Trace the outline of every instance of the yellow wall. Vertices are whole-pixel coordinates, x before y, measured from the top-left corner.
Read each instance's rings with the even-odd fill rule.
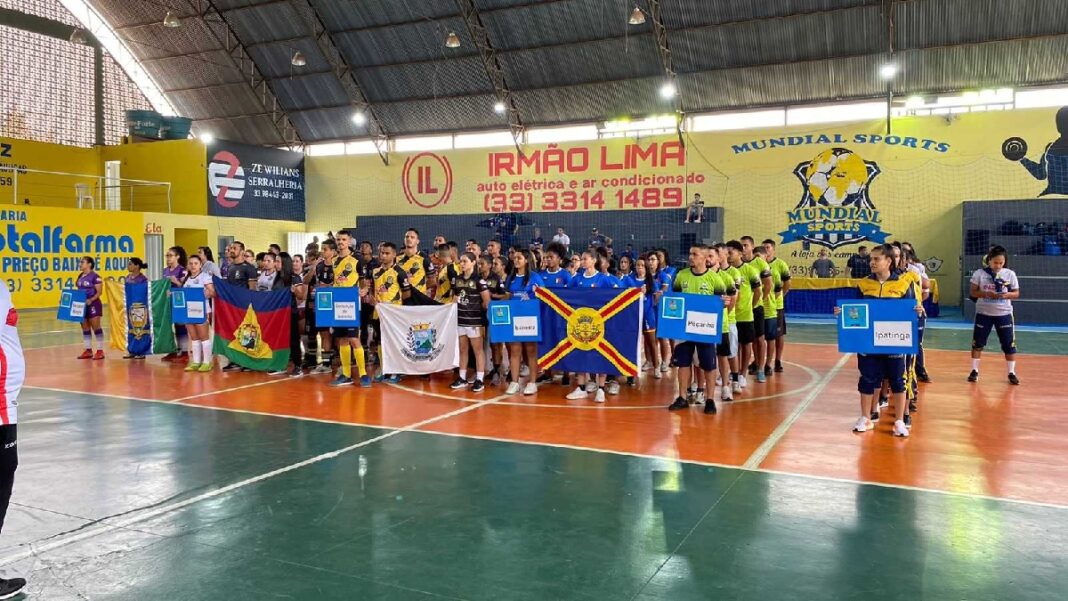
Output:
[[[100,175],[102,167],[97,149],[74,147],[0,137],[0,167],[16,167],[22,169],[93,175]],[[90,178],[21,173],[18,177],[16,199],[13,173],[9,171],[0,171],[0,205],[23,204],[28,200],[30,206],[56,206],[77,207],[75,184],[86,184],[96,196],[96,179]]]
[[[305,232],[305,225],[300,222],[249,219],[245,218],[224,218],[207,216],[177,215],[162,213],[143,213],[143,229],[145,234],[162,234],[165,247],[180,245],[190,251],[201,245],[209,245],[214,251],[219,236],[232,236],[245,244],[247,248],[257,251],[266,251],[269,244],[277,243],[285,248],[289,232]],[[204,239],[205,243],[192,243]]]
[[[46,207],[0,206],[0,272],[13,297],[14,305],[19,308],[40,308],[57,306],[61,289],[72,288],[77,278],[81,256],[89,255],[97,261],[97,272],[106,278],[125,275],[127,257],[144,254],[143,219],[139,213],[95,211]]]
[[[855,189],[864,189],[875,211],[872,224],[860,219],[836,219],[841,227],[875,227],[893,239],[913,241],[923,261],[930,259],[947,303],[959,302],[962,200],[1033,199],[1044,190],[1046,182],[1036,180],[1019,164],[1001,156],[1002,141],[1019,136],[1029,143],[1028,157],[1037,161],[1046,145],[1057,137],[1053,108],[1004,112],[894,119],[893,138],[887,138],[884,122],[833,124],[687,135],[684,156],[674,156],[676,136],[635,140],[609,140],[525,147],[527,161],[520,175],[492,166],[511,165],[515,173],[521,161],[512,147],[391,156],[390,166],[384,166],[377,155],[307,158],[308,231],[335,229],[339,215],[474,214],[498,211],[543,211],[574,197],[574,210],[591,212],[661,206],[679,211],[679,196],[687,200],[700,191],[707,206],[723,206],[726,236],[780,239],[792,224],[789,214],[802,203],[806,187],[794,170],[819,169],[818,155],[842,147],[853,155],[836,170],[830,189],[853,179]],[[779,254],[796,269],[811,265],[819,244],[804,252],[800,242],[781,243]],[[856,243],[835,248],[833,258],[840,266],[856,248]],[[752,148],[773,137],[783,144],[758,150]],[[818,174],[811,190],[823,195]],[[584,201],[594,197],[604,201],[602,206]]]
[[[101,165],[105,161],[121,161],[120,173],[122,178],[171,183],[171,205],[170,212],[187,214],[202,215],[207,213],[206,194],[206,150],[203,143],[196,139],[126,144],[117,146],[101,147],[100,152]],[[134,188],[133,211],[167,211],[166,197],[159,188]],[[130,206],[125,201],[123,207]]]

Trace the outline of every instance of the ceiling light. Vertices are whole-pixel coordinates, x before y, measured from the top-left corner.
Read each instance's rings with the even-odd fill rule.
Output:
[[[172,28],[176,28],[181,26],[181,21],[172,11],[168,10],[164,18],[162,23],[165,27]]]
[[[200,134],[199,139],[205,144],[211,144],[214,140],[214,135],[209,132],[205,132]]]
[[[898,70],[898,66],[893,63],[886,63],[881,66],[879,70],[879,74],[882,79],[886,80],[890,80],[897,74]]]
[[[449,48],[458,48],[461,44],[460,40],[455,32],[450,31],[447,36],[445,42],[445,46]]]
[[[88,41],[85,30],[80,28],[77,28],[72,31],[69,40],[72,43],[82,45],[87,45]]]
[[[646,18],[644,14],[638,6],[635,6],[629,18],[628,23],[631,25],[638,25],[646,23]]]
[[[302,67],[306,65],[306,60],[304,56],[300,51],[296,51],[293,55],[291,59],[291,65],[298,67]]]
[[[494,104],[494,111],[499,114],[502,114],[506,112],[507,108],[504,102],[499,101]]]
[[[361,125],[365,124],[367,119],[365,113],[362,111],[356,111],[352,116],[352,122],[357,125]]]
[[[661,97],[665,99],[669,99],[674,98],[677,93],[677,89],[675,85],[669,82],[664,84],[659,91]]]

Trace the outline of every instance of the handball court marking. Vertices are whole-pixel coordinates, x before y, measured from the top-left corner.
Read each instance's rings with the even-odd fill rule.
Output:
[[[468,406],[397,428],[363,441],[224,486],[178,502],[149,507],[142,511],[134,510],[123,513],[121,518],[110,522],[108,516],[96,521],[94,526],[76,531],[66,536],[56,535],[47,542],[39,545],[28,543],[23,551],[0,558],[0,566],[7,565],[91,538],[118,530],[126,529],[133,525],[246,487],[295,470],[346,454],[352,451],[389,438],[401,433],[415,431],[421,427],[465,413],[495,402],[508,395],[499,395]]]

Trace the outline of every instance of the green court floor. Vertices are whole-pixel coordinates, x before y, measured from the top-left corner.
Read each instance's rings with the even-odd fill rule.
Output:
[[[713,467],[598,452],[323,423],[68,393],[26,390],[21,407],[20,462],[12,511],[0,542],[0,573],[27,575],[33,598],[47,600],[393,600],[454,599],[506,601],[595,600],[915,600],[1064,601],[1068,578],[1068,508]]]

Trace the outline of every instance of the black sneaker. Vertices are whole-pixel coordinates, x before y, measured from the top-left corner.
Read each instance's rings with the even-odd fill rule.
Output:
[[[713,399],[708,398],[705,404],[704,411],[703,409],[704,414],[717,414],[717,408],[715,403]]]
[[[878,404],[880,408],[887,407],[889,404],[889,400],[887,396],[884,396],[880,395],[879,399]]]
[[[26,580],[22,578],[14,578],[10,579],[0,579],[0,599],[9,599],[19,594],[26,587]]]
[[[917,380],[924,383],[931,383],[932,381],[928,373],[924,370],[921,370],[916,373]]]
[[[755,362],[751,363],[748,367],[748,374],[751,375],[755,375],[757,367]]]
[[[765,365],[764,370],[764,375],[767,376],[771,376],[773,372],[772,371],[772,367],[769,365]]]
[[[669,411],[674,411],[689,408],[689,402],[685,399],[681,397],[677,397],[675,400],[668,408]]]
[[[776,360],[775,363],[774,368],[774,372],[777,373],[782,373],[784,370],[781,361]]]
[[[969,382],[977,382],[979,375],[978,371],[973,369],[970,373],[966,380]]]
[[[904,423],[907,427],[911,428],[912,424],[912,418],[911,414],[906,414],[903,419]]]
[[[482,380],[475,379],[471,386],[471,392],[482,392],[485,388]]]
[[[561,381],[561,385],[566,387],[570,387],[571,382],[569,374],[565,374],[562,379]]]
[[[631,376],[627,378],[627,385],[630,386],[634,386],[635,384],[635,377]]]
[[[457,377],[450,386],[451,389],[456,390],[464,388],[468,385],[467,381],[461,378]]]
[[[917,401],[916,399],[913,399],[909,401],[909,412],[912,413],[918,412],[918,408]]]
[[[870,413],[870,418],[872,422],[878,422],[879,420],[880,414],[878,411],[874,411]]]
[[[549,383],[553,381],[553,376],[548,372],[544,372],[536,378],[535,382],[536,384]]]
[[[238,371],[242,369],[241,366],[231,361],[229,364],[222,368],[222,371],[229,372]]]
[[[1015,373],[1009,373],[1008,375],[1008,379],[1011,385],[1019,385],[1020,381],[1018,377],[1017,377]]]

